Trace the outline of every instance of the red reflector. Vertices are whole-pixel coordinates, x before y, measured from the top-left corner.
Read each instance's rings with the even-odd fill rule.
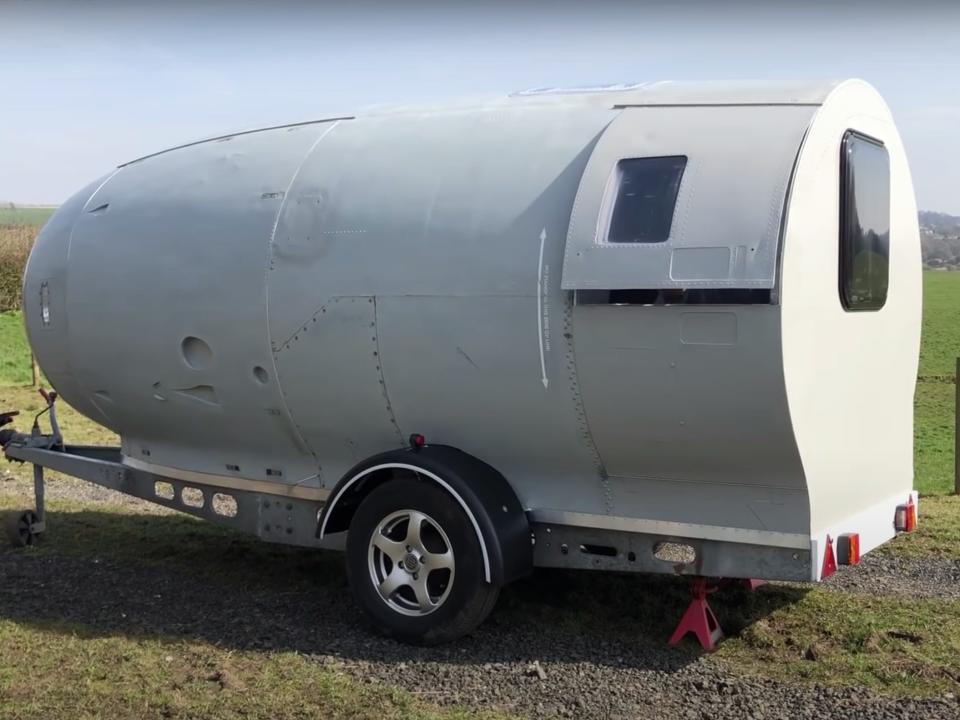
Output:
[[[859,563],[860,559],[860,554],[859,533],[847,533],[839,536],[837,540],[837,560],[839,564],[848,565],[855,565]]]
[[[915,530],[917,521],[916,507],[911,496],[907,503],[898,506],[895,515],[895,529],[899,532],[911,532]]]
[[[824,556],[824,560],[821,575],[821,580],[835,573],[837,568],[833,548],[833,542],[829,534],[826,539],[826,550]]]
[[[425,437],[421,434],[415,433],[410,435],[409,441],[411,447],[415,449],[419,449],[425,446],[426,442]]]

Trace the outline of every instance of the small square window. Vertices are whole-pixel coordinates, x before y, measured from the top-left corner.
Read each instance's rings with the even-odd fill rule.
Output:
[[[606,240],[611,243],[659,243],[668,240],[681,180],[687,161],[687,156],[669,156],[665,157],[638,158],[621,160],[617,167],[617,191]]]

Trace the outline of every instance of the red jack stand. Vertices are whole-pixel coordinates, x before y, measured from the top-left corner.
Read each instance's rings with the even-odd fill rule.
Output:
[[[689,632],[693,632],[696,636],[704,650],[709,652],[714,650],[718,641],[723,638],[723,632],[715,615],[707,601],[707,595],[715,591],[717,586],[708,584],[706,579],[701,577],[692,577],[689,582],[691,601],[669,641],[670,646],[675,645]]]

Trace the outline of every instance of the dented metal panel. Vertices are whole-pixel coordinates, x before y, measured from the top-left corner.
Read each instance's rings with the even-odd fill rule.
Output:
[[[330,126],[318,124],[248,134],[174,150],[119,169],[89,200],[66,236],[59,240],[69,252],[69,283],[63,276],[50,279],[52,290],[65,293],[64,322],[71,383],[63,388],[66,400],[98,421],[122,433],[125,453],[159,465],[289,483],[317,476],[316,462],[301,442],[289,418],[276,376],[268,337],[265,287],[269,240],[287,189],[304,156]]]

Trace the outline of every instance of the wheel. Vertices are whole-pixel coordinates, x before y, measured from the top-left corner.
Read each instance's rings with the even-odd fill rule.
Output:
[[[432,645],[455,640],[476,628],[493,609],[500,587],[486,582],[480,544],[471,523],[461,507],[451,496],[433,484],[413,479],[395,479],[374,489],[360,504],[351,522],[347,537],[347,574],[354,599],[378,631],[405,642]]]
[[[24,547],[33,544],[39,536],[39,533],[33,532],[32,527],[39,522],[39,518],[35,511],[31,510],[26,510],[11,515],[7,523],[8,529],[8,534],[13,544],[19,547]]]

